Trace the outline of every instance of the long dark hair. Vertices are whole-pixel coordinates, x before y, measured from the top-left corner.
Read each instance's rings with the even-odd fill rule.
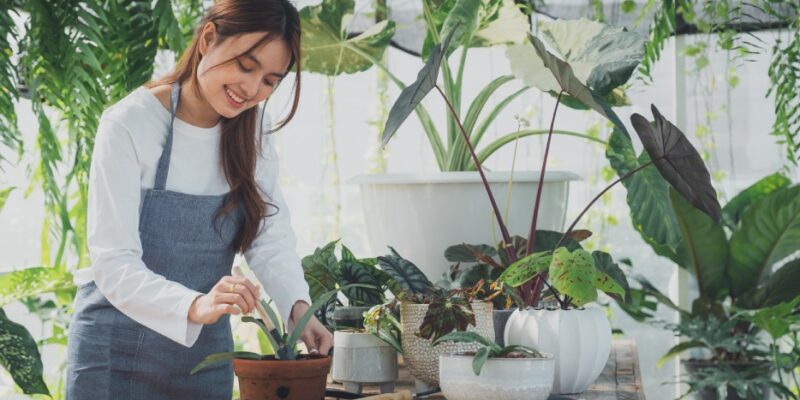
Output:
[[[293,117],[298,107],[301,81],[300,21],[297,9],[287,0],[262,0],[256,1],[222,0],[211,6],[198,25],[191,43],[181,56],[174,71],[162,78],[144,85],[150,87],[193,79],[196,95],[202,98],[196,72],[202,56],[199,51],[200,35],[204,26],[209,22],[215,23],[217,35],[215,46],[234,35],[258,32],[266,32],[265,36],[242,54],[246,54],[264,43],[276,39],[284,40],[290,50],[290,63],[287,71],[295,71],[292,106],[287,116],[277,124],[273,132],[283,128]],[[262,199],[255,177],[256,160],[261,149],[262,133],[260,129],[263,124],[259,121],[259,134],[255,134],[257,111],[255,106],[230,119],[224,117],[221,124],[222,134],[220,143],[221,161],[226,179],[231,188],[231,194],[225,204],[217,213],[216,218],[234,211],[240,203],[244,211],[244,224],[231,244],[233,251],[242,252],[248,249],[258,234],[261,221],[266,217],[269,204]],[[220,64],[234,61],[236,57]],[[262,107],[262,119],[265,112]]]

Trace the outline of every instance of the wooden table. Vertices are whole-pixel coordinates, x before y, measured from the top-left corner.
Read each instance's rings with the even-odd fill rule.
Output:
[[[635,341],[627,339],[613,340],[611,353],[607,364],[601,375],[586,392],[575,395],[551,395],[550,400],[645,400],[640,370],[638,362],[638,351]],[[396,391],[407,389],[414,392],[414,380],[407,368],[401,365],[399,371],[399,378],[396,384]],[[369,394],[376,394],[380,391],[376,387],[366,386],[363,392]],[[435,395],[424,398],[432,400],[444,400],[443,395]],[[327,387],[341,389],[343,385],[329,383]]]

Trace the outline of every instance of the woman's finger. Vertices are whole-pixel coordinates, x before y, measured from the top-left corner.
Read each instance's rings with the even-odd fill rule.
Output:
[[[320,336],[318,341],[319,347],[318,347],[320,354],[326,355],[329,354],[330,350],[333,346],[333,336],[327,330],[323,328],[324,332],[319,332]]]
[[[250,283],[245,279],[243,280],[249,283],[247,284],[240,280],[240,277],[228,277],[225,280],[226,284],[230,285],[228,289],[222,292],[225,293],[236,294],[242,297],[247,304],[248,305],[247,310],[252,310],[255,306],[258,298],[253,295],[251,291],[248,287],[253,287],[252,283]],[[250,311],[245,311],[248,313]]]
[[[252,308],[240,293],[219,293],[216,297],[216,302],[221,304],[225,304],[234,305],[238,306],[243,313],[247,314],[251,312]]]
[[[233,276],[228,280],[232,283],[236,283],[238,287],[238,285],[243,285],[251,295],[257,301],[260,297],[260,288],[258,287],[245,277],[237,276]]]

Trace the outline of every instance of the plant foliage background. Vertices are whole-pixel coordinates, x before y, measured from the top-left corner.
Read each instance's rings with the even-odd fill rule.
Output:
[[[66,339],[64,331],[74,293],[70,272],[91,265],[86,250],[86,187],[94,133],[102,110],[151,78],[171,67],[175,57],[186,45],[207,2],[199,0],[118,1],[114,0],[0,0],[0,229],[0,296],[1,315],[27,328],[43,356],[44,382],[54,398],[61,398]],[[794,14],[784,12],[791,1],[681,0],[606,1],[586,0],[569,9],[571,18],[583,17],[623,25],[649,36],[645,60],[626,93],[634,105],[619,110],[622,119],[652,103],[673,107],[661,110],[700,146],[724,200],[759,178],[780,170],[798,182],[797,163],[800,158],[800,23],[795,5]],[[421,60],[408,52],[389,47],[382,56],[390,71],[362,65],[353,68],[319,65],[319,73],[305,75],[304,95],[297,119],[277,137],[282,161],[282,182],[300,241],[298,252],[306,254],[330,240],[342,237],[359,254],[378,256],[386,249],[367,249],[358,188],[345,182],[354,175],[370,172],[417,172],[438,170],[437,161],[417,120],[410,119],[385,151],[378,147],[387,105],[400,92],[387,75],[412,83]],[[577,171],[585,180],[572,186],[571,204],[578,205],[616,175],[604,155],[612,131],[603,120],[586,111],[564,110],[555,127],[591,136],[595,141],[557,136],[549,168]],[[592,243],[595,248],[608,249],[631,259],[634,272],[644,275],[662,291],[677,296],[679,276],[675,267],[657,256],[632,228],[623,193],[603,197],[604,207],[590,213],[584,224],[606,241]],[[638,324],[616,311],[612,323],[630,336],[665,345],[639,349],[648,398],[674,398],[660,384],[673,378],[674,364],[656,370],[655,361],[674,343],[671,334]],[[522,129],[546,129],[553,98],[529,90],[515,96],[485,134],[491,141]],[[461,95],[471,100],[488,81],[511,72],[501,47],[470,49]],[[495,170],[516,169],[536,170],[541,161],[542,137],[532,136],[498,150],[485,164]],[[351,41],[348,28],[391,18],[392,1],[337,2],[343,14],[356,13],[350,25],[327,21],[340,30],[333,42]],[[738,33],[755,11],[791,28]],[[387,47],[389,31],[404,32],[408,24],[385,21],[376,35],[366,38],[367,46]],[[556,13],[559,2],[535,0],[531,6],[542,12],[533,14],[534,23]],[[288,110],[287,93],[278,93],[268,106],[275,119]],[[237,348],[259,346],[254,331],[239,327]],[[520,90],[523,86],[515,80],[487,102],[491,107]],[[0,397],[19,390],[4,369],[0,374]],[[433,121],[445,121],[444,109],[434,102],[427,107]],[[695,27],[696,34],[676,37],[671,33],[687,24]],[[319,1],[299,1],[298,7],[317,5]],[[677,316],[664,312],[663,320]]]

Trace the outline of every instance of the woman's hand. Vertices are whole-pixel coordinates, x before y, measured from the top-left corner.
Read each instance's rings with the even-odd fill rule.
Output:
[[[333,345],[333,335],[329,332],[327,328],[318,321],[315,316],[312,316],[301,333],[301,339],[305,344],[310,354],[318,354],[327,355]],[[288,322],[290,331],[294,328],[295,322],[299,320],[305,313],[310,306],[304,301],[297,301],[292,308],[291,316]]]
[[[243,277],[225,276],[216,284],[208,294],[197,297],[190,307],[188,314],[189,320],[196,323],[209,324],[216,323],[223,314],[231,314],[250,313],[254,308],[259,298],[259,287]]]

